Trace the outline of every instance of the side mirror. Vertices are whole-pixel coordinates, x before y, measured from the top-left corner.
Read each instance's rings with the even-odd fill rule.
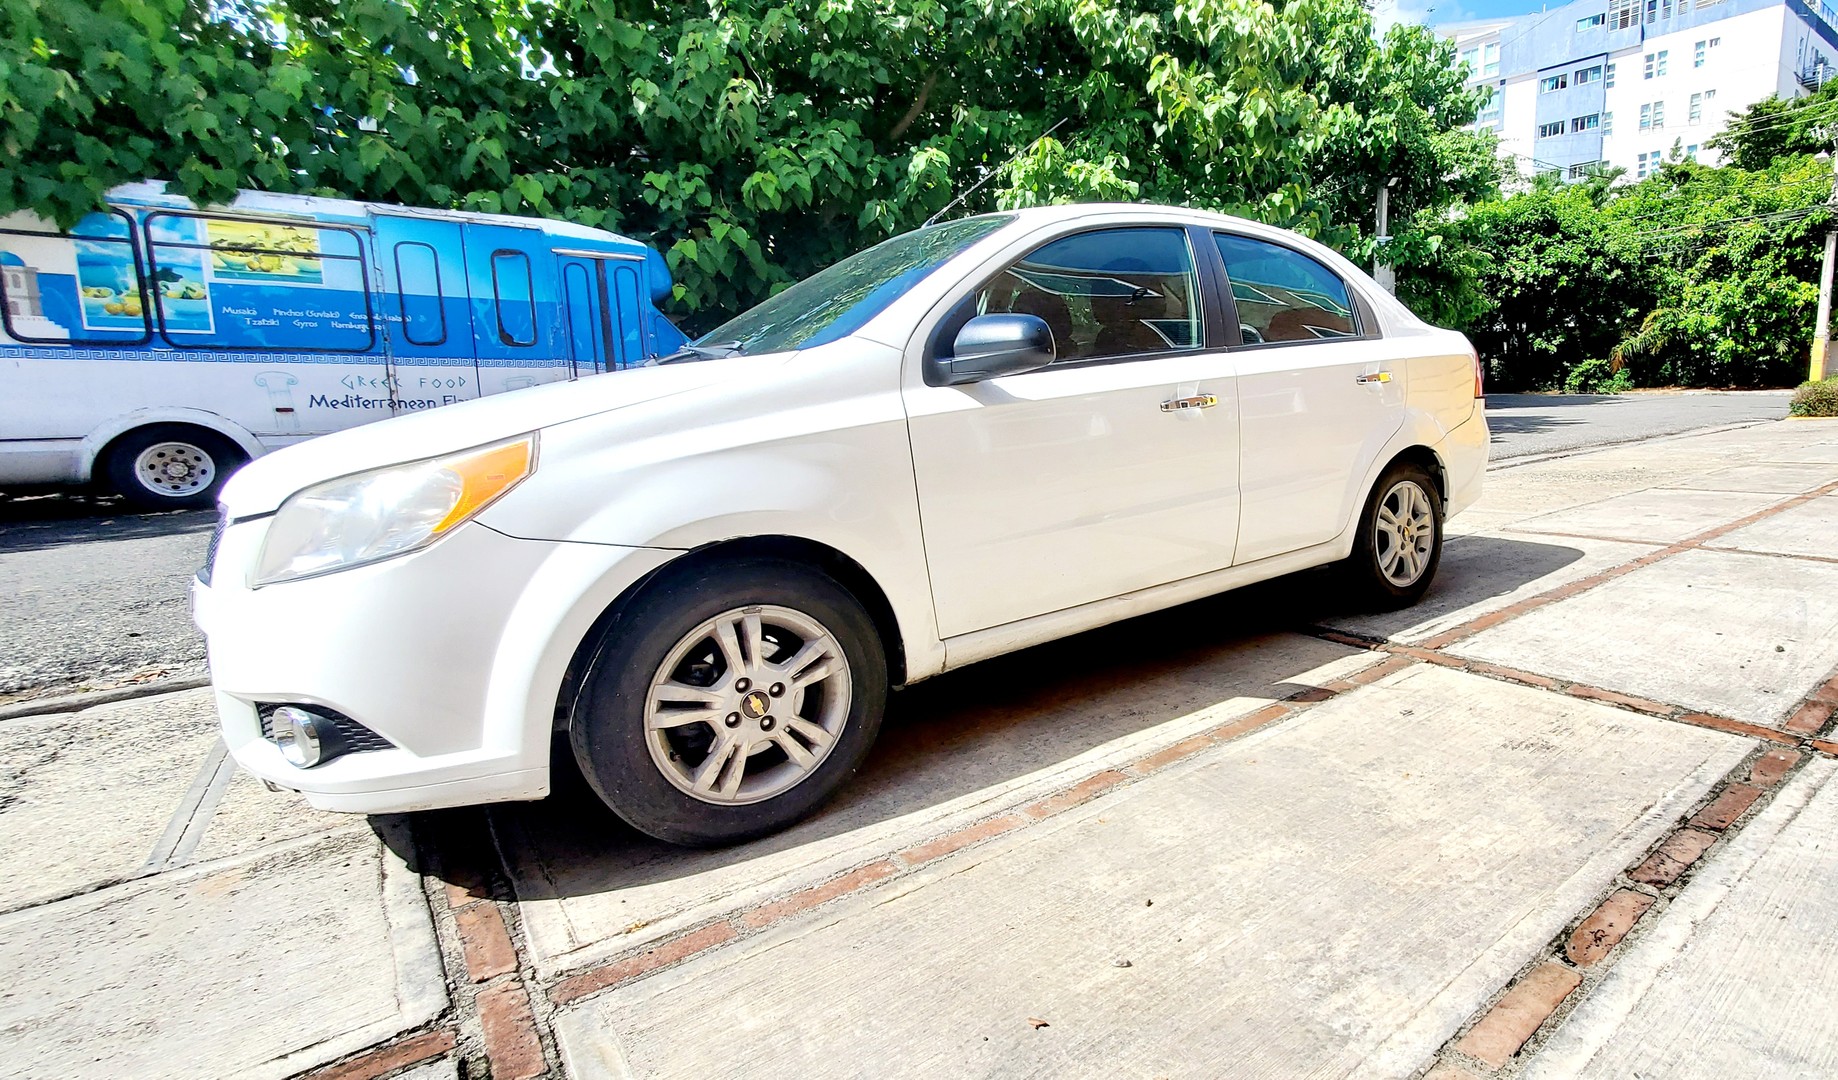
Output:
[[[1038,369],[1054,363],[1056,352],[1051,330],[1040,317],[1026,314],[1006,313],[980,315],[969,320],[958,333],[953,344],[953,355],[941,365],[945,385],[958,385]]]

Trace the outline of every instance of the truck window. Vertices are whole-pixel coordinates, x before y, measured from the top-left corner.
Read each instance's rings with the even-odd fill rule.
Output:
[[[131,217],[119,210],[88,215],[68,233],[58,233],[46,223],[44,229],[0,227],[0,314],[8,337],[28,344],[129,346],[145,344],[151,337],[150,301],[146,292],[142,252],[134,240]]]
[[[427,347],[445,344],[447,332],[438,258],[433,247],[425,243],[404,241],[394,246],[397,300],[404,338],[410,344]]]
[[[357,353],[370,351],[375,344],[368,269],[356,230],[296,220],[238,218],[159,210],[145,218],[151,291],[160,335],[175,348],[269,350],[302,353]]]
[[[490,257],[499,339],[504,345],[520,347],[534,346],[536,339],[536,318],[530,259],[524,252],[508,249],[498,249]]]

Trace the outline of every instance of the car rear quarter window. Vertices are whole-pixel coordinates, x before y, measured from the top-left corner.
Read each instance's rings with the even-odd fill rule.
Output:
[[[1316,341],[1357,336],[1361,331],[1346,281],[1318,261],[1298,251],[1277,244],[1226,233],[1213,234],[1227,274],[1239,318],[1243,344],[1252,345],[1283,342]]]

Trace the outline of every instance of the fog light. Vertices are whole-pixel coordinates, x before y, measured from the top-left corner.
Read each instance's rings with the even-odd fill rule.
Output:
[[[284,706],[274,710],[272,717],[272,740],[289,763],[301,768],[311,768],[325,759],[330,725],[326,718],[318,716],[300,707]]]

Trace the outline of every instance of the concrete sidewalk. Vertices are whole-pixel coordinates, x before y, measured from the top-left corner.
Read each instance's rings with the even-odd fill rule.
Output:
[[[375,822],[315,814],[225,768],[201,691],[0,724],[0,860],[17,884],[0,913],[0,962],[30,975],[0,990],[0,1027],[18,1075],[433,1076],[1066,1076],[1812,1076],[1838,1073],[1833,889],[1838,641],[1838,422],[1798,421],[1631,445],[1495,470],[1481,506],[1454,522],[1438,585],[1418,608],[1384,615],[1347,613],[1319,575],[1305,575],[989,662],[901,693],[866,770],[826,812],[785,834],[726,851],[686,852],[637,838],[576,787],[538,804]]]

